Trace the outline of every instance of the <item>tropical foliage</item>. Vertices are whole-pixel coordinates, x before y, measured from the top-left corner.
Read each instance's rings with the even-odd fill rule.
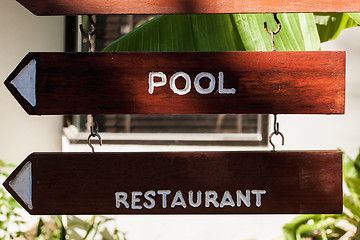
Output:
[[[331,239],[353,239],[360,240],[360,151],[358,156],[353,160],[345,154],[343,156],[343,176],[348,190],[344,195],[343,202],[344,206],[344,210],[342,214],[318,215],[302,215],[296,218],[290,223],[286,224],[283,228],[284,238],[287,240],[314,239],[320,239],[324,240]]]
[[[25,235],[25,232],[21,231],[22,224],[25,224],[19,212],[20,205],[17,203],[15,199],[10,196],[2,185],[0,188],[0,240],[7,239],[14,239]],[[15,166],[10,164],[6,164],[0,160],[0,182],[4,182],[9,175],[7,170]]]
[[[162,15],[151,20],[110,44],[104,51],[264,51],[271,50],[271,44],[269,35],[264,30],[264,22],[267,22],[268,28],[275,30],[277,26],[272,14],[204,14],[200,15]],[[347,28],[357,26],[360,22],[360,14],[356,13],[349,14],[345,13],[322,13],[318,14],[308,13],[291,13],[277,15],[282,25],[282,29],[276,37],[276,46],[277,50],[285,50],[289,51],[302,50],[320,50],[320,43],[334,39],[339,35],[341,31]]]
[[[114,220],[110,218],[102,216],[92,216],[87,218],[83,217],[69,216],[58,216],[40,217],[37,224],[32,228],[26,227],[21,206],[7,192],[2,185],[0,188],[0,240],[14,239],[41,240],[63,240],[67,239],[76,240],[89,240],[93,239],[114,240],[126,240],[126,236],[124,232],[119,231],[115,226],[114,222],[106,224]],[[6,164],[0,160],[0,182],[4,182],[9,175],[9,170],[15,167],[14,165]],[[109,230],[109,225],[112,225],[112,231]]]

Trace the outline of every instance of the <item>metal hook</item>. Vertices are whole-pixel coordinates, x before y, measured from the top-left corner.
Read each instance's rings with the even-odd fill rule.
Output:
[[[270,35],[272,44],[272,51],[276,51],[275,45],[274,36],[280,32],[281,28],[281,24],[278,18],[277,17],[277,13],[272,14],[274,15],[274,19],[276,22],[278,26],[278,27],[275,31],[269,30],[267,28],[267,24],[268,23],[264,22],[264,28],[266,32]]]
[[[277,121],[277,116],[278,115],[274,114],[274,132],[276,135],[279,134],[279,123]]]
[[[96,24],[92,18],[92,15],[88,15],[91,26],[92,24],[93,30],[88,32],[88,33],[85,32],[82,24],[79,25],[80,31],[83,36],[87,38],[88,38],[89,46],[89,52],[92,52],[92,40],[91,42],[92,37],[96,34],[97,28]]]
[[[92,36],[96,34],[97,27],[96,24],[92,18],[92,15],[88,15],[90,23],[93,27],[93,31],[89,31],[88,33],[85,33],[84,29],[82,24],[81,23],[79,27],[81,32],[84,37],[87,37]]]
[[[284,136],[279,130],[279,123],[277,121],[277,116],[278,115],[274,114],[274,132],[272,132],[269,136],[269,143],[271,144],[273,148],[272,152],[276,152],[275,148],[275,144],[272,141],[273,134],[274,135],[280,135],[282,138],[282,145],[284,145]]]
[[[92,115],[94,124],[94,126],[90,126],[90,133],[88,137],[88,144],[92,150],[92,152],[95,152],[95,150],[93,146],[90,142],[91,137],[98,137],[100,144],[101,147],[102,145],[102,139],[98,132],[98,124],[96,120],[96,115]]]

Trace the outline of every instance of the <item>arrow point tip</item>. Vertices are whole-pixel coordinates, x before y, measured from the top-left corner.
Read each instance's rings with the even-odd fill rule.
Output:
[[[33,209],[32,200],[32,180],[31,167],[31,163],[29,160],[9,183],[9,185],[18,196],[31,211]]]
[[[34,107],[36,104],[36,98],[35,87],[36,79],[36,60],[32,59],[19,73],[10,83],[16,88],[21,95],[23,97],[28,101],[30,105]]]

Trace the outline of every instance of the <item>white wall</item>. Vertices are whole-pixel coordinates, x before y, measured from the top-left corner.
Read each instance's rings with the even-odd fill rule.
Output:
[[[31,13],[14,0],[1,0],[0,9],[0,82],[4,82],[8,76],[27,53],[33,51],[64,51],[64,17],[37,17]],[[31,153],[37,151],[61,151],[62,116],[28,116],[26,113],[16,101],[2,83],[0,85],[0,159],[7,162],[19,163]]]

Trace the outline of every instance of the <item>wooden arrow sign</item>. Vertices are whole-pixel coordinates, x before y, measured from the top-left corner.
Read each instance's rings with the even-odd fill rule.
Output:
[[[209,152],[155,153],[33,153],[11,174],[3,185],[30,214],[198,214],[309,213],[342,213],[342,153],[338,151],[299,151],[297,152]]]
[[[343,114],[345,99],[345,52],[315,52],[155,52],[107,53],[29,53],[5,81],[6,86],[28,114],[37,115],[81,114],[238,114],[247,113],[270,114]]]
[[[138,0],[134,1],[122,0],[108,0],[104,1],[90,0],[16,0],[36,15],[73,15],[96,14],[176,14],[199,13],[241,13],[296,12],[360,12],[360,2],[357,0],[348,0],[344,1],[334,0],[284,0],[280,1],[274,0],[240,0],[236,1],[226,0]]]

